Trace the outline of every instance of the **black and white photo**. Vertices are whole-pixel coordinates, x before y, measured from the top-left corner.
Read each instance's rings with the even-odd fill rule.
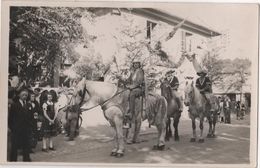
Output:
[[[116,165],[169,166],[178,165],[201,166],[205,165],[225,167],[234,166],[254,167],[256,163],[257,116],[258,36],[258,19],[259,9],[257,4],[215,3],[175,3],[149,2],[145,3],[95,2],[54,2],[50,4],[42,2],[37,3],[5,1],[2,7],[5,16],[2,16],[2,43],[1,76],[1,92],[5,91],[2,114],[6,131],[2,137],[5,143],[5,163],[24,162]]]

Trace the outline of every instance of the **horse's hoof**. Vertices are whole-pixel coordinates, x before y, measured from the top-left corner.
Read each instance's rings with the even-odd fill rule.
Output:
[[[167,137],[166,136],[165,141],[169,141],[169,139],[171,138]]]
[[[133,143],[137,144],[141,143],[141,140],[134,140]]]
[[[204,139],[199,139],[198,143],[199,142],[200,143],[204,143]]]
[[[118,154],[115,152],[111,152],[110,156],[116,156]]]
[[[158,146],[158,150],[163,151],[165,149],[165,145],[160,145],[162,146]]]
[[[192,138],[191,137],[190,142],[196,142],[196,138]]]
[[[212,138],[212,135],[211,134],[207,134],[207,138]]]
[[[212,138],[216,138],[216,135],[214,134],[211,135]]]
[[[74,141],[74,138],[68,138],[67,141]]]
[[[175,141],[179,141],[179,136],[175,136]]]
[[[125,142],[129,145],[133,144],[133,141],[127,141]]]
[[[152,149],[153,150],[158,150],[158,145],[154,145]]]
[[[116,153],[115,157],[116,155],[116,158],[120,158],[124,156],[124,154],[122,153]]]

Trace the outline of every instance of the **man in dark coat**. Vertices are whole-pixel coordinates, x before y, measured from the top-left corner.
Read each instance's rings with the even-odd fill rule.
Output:
[[[30,143],[29,139],[31,123],[30,119],[29,106],[26,101],[28,96],[28,90],[24,89],[21,89],[19,93],[19,99],[12,104],[11,106],[10,113],[8,117],[8,125],[11,131],[11,156],[10,161],[17,161],[17,153],[18,149],[22,149],[23,161],[31,161],[29,154],[30,150]]]
[[[168,71],[165,75],[165,79],[162,82],[167,84],[169,89],[170,89],[169,92],[171,96],[175,98],[179,108],[179,111],[182,112],[183,110],[183,105],[181,100],[181,96],[179,92],[178,91],[179,86],[179,82],[178,78],[174,75],[175,71],[176,70],[172,70]]]

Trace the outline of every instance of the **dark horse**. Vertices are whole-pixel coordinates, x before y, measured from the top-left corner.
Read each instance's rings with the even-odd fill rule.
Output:
[[[179,107],[176,101],[176,98],[171,89],[168,83],[169,82],[163,81],[161,84],[161,95],[165,97],[167,101],[167,116],[166,129],[166,133],[165,140],[167,141],[172,137],[171,122],[171,118],[175,119],[174,120],[173,125],[175,130],[174,131],[174,137],[175,141],[179,141],[178,127],[180,116],[181,118],[181,112],[179,112]]]

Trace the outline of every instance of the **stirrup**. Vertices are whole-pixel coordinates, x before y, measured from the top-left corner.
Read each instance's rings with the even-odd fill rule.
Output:
[[[130,128],[130,124],[127,122],[123,125],[123,129],[129,129]]]

